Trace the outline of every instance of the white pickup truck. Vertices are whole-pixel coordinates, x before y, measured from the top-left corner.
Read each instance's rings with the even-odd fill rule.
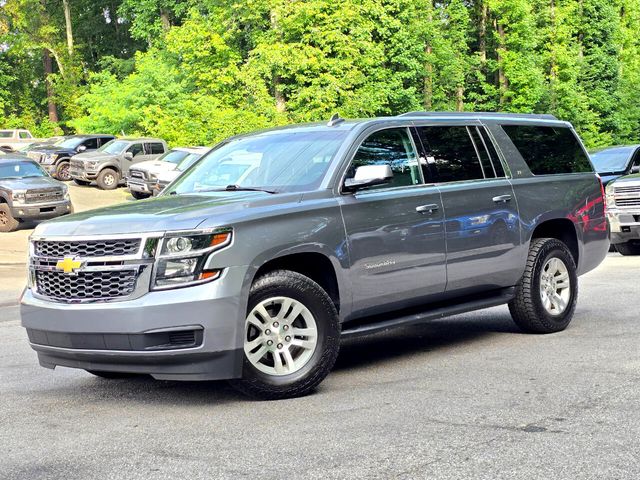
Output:
[[[44,139],[34,138],[30,131],[25,129],[4,129],[0,131],[0,149],[9,150],[19,150],[35,142],[40,142]]]

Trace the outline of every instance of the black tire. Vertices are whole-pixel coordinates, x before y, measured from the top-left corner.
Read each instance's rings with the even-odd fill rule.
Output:
[[[90,182],[88,181],[77,179],[73,179],[74,183],[75,183],[80,186],[86,186],[90,185]]]
[[[143,192],[131,191],[130,192],[133,198],[139,200],[148,198],[152,195]]]
[[[14,218],[8,205],[4,203],[0,203],[0,232],[12,232],[16,230],[20,224],[19,220]]]
[[[616,246],[614,244],[610,244],[608,252],[614,253],[612,252],[617,252]]]
[[[572,254],[564,243],[556,239],[548,238],[540,238],[531,240],[529,252],[523,277],[516,288],[516,296],[509,304],[509,309],[512,317],[516,324],[524,331],[532,333],[552,333],[564,330],[571,322],[576,306],[578,291],[578,282],[575,263]],[[570,295],[565,308],[560,314],[554,315],[548,312],[543,303],[541,291],[541,278],[542,270],[546,263],[554,257],[562,261],[568,272]]]
[[[312,355],[304,366],[293,373],[279,376],[267,374],[257,369],[243,352],[243,378],[231,382],[236,389],[249,396],[265,400],[269,400],[298,397],[312,392],[329,373],[334,364],[339,352],[340,326],[335,305],[329,296],[316,282],[301,274],[286,270],[277,270],[266,274],[255,281],[251,288],[247,311],[247,315],[261,302],[274,297],[288,297],[303,304],[313,316],[317,327],[318,339]],[[247,338],[246,331],[243,338]]]
[[[141,374],[132,373],[124,372],[97,371],[93,370],[85,370],[89,373],[95,376],[106,379],[124,379],[133,378],[141,376]]]
[[[616,249],[622,256],[633,256],[640,255],[640,244],[631,242],[627,242],[626,243],[622,243],[614,245]]]
[[[70,181],[72,178],[69,171],[70,163],[67,158],[66,160],[61,161],[57,164],[54,176],[57,179],[61,181]]]
[[[96,179],[96,182],[99,188],[105,190],[113,190],[117,188],[120,180],[119,172],[109,168],[104,168],[106,169],[101,170]]]

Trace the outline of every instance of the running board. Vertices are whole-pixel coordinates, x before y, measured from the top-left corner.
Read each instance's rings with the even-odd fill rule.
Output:
[[[448,305],[444,302],[433,305],[426,306],[426,309],[418,311],[411,309],[411,313],[402,312],[393,314],[389,314],[361,319],[354,320],[343,325],[341,338],[351,338],[375,333],[441,318],[505,304],[514,298],[516,288],[511,287],[491,292],[487,295],[482,296],[466,297],[466,301]]]

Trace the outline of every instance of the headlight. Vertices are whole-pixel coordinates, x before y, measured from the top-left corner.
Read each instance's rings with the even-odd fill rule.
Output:
[[[24,190],[16,190],[11,193],[11,195],[12,201],[18,203],[24,203],[26,199],[26,191]]]
[[[232,237],[232,230],[218,230],[205,233],[169,233],[161,240],[160,253],[156,262],[154,278],[152,289],[168,289],[202,283],[216,279],[220,276],[222,270],[205,270],[206,263],[212,253],[230,244]]]
[[[48,164],[50,164],[54,162],[58,157],[58,155],[56,154],[46,154],[43,158],[43,163]]]
[[[608,208],[615,207],[615,203],[614,188],[613,182],[612,182],[607,185],[607,186],[605,190],[605,204],[606,208]]]
[[[63,185],[63,196],[64,200],[70,200],[69,189],[67,185]]]
[[[99,162],[95,161],[90,161],[85,163],[85,166],[90,169],[95,169],[98,165]]]

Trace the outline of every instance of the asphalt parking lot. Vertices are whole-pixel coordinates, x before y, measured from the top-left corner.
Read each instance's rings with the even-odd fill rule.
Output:
[[[39,367],[20,326],[17,306],[0,306],[0,478],[4,479],[329,478],[631,479],[640,477],[640,325],[636,308],[639,289],[640,258],[610,254],[602,266],[581,279],[579,304],[574,321],[566,332],[545,336],[522,335],[513,325],[505,306],[344,343],[336,368],[315,394],[304,398],[273,402],[250,402],[222,382],[196,383],[162,382],[149,379],[103,380],[73,369],[47,370]],[[2,276],[10,281],[22,275],[20,268],[5,267]]]

